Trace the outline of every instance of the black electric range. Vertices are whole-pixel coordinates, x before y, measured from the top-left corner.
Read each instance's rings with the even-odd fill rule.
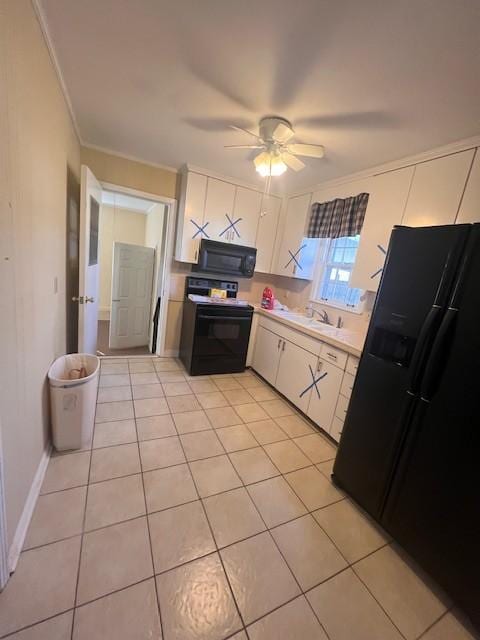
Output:
[[[180,347],[180,359],[190,375],[214,374],[242,372],[245,366],[254,308],[247,303],[237,299],[238,282],[188,276],[186,279]],[[226,299],[210,298],[209,294],[211,289],[221,289],[226,291]]]

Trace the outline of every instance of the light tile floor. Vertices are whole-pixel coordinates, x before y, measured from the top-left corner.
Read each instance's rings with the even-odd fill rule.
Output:
[[[92,450],[52,456],[16,571],[0,597],[0,636],[20,640],[277,640],[467,640],[475,637],[459,620],[447,599],[329,479],[336,448],[251,371],[240,375],[189,377],[174,358],[103,359]]]

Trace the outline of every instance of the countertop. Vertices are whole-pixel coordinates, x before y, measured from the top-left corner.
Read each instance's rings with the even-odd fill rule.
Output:
[[[264,316],[326,343],[343,350],[357,357],[361,356],[365,339],[365,334],[345,328],[338,328],[322,323],[314,318],[308,318],[302,314],[289,311],[269,310],[265,310],[259,305],[253,305],[257,314]]]

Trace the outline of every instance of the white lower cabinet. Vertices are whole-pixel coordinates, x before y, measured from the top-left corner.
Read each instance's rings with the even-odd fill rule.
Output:
[[[255,346],[253,350],[252,366],[259,374],[335,440],[339,440],[358,363],[358,359],[335,347],[297,331],[292,330],[273,320],[259,316],[255,337]]]
[[[344,424],[345,423],[336,416],[335,415],[332,421],[330,432],[329,431],[330,435],[335,441],[339,442],[343,430]]]
[[[282,340],[280,361],[275,386],[278,390],[302,411],[306,414],[312,390],[310,386],[313,382],[311,370],[315,375],[315,371],[317,364],[317,357],[300,347],[286,340]]]
[[[329,432],[334,414],[342,382],[343,374],[343,370],[319,358],[315,376],[317,379],[323,376],[312,390],[309,406],[306,412],[309,417],[324,430]]]
[[[282,338],[261,326],[258,326],[256,334],[256,338],[255,349],[253,359],[253,368],[266,380],[271,384],[275,385],[281,352],[280,348],[282,344]]]

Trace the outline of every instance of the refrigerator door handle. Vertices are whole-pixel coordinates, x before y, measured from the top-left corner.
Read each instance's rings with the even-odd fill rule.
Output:
[[[433,345],[431,353],[425,368],[425,372],[421,388],[421,398],[429,402],[435,393],[438,386],[449,347],[452,334],[457,316],[458,309],[449,307],[444,316]]]
[[[419,391],[426,358],[428,349],[431,343],[436,330],[440,322],[440,317],[442,313],[442,308],[438,305],[434,304],[428,313],[420,331],[416,346],[411,361],[411,371],[409,385],[409,389],[413,394]]]

